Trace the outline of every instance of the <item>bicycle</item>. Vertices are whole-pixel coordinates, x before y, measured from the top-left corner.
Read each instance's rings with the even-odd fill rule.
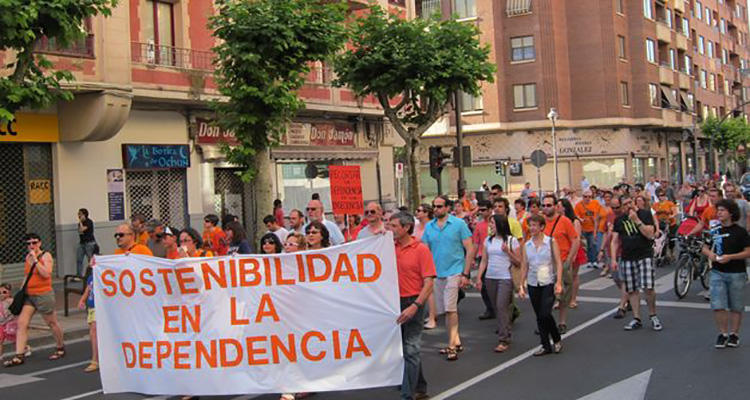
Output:
[[[709,289],[709,273],[711,266],[711,261],[706,258],[702,253],[702,246],[707,243],[707,239],[691,236],[680,236],[678,240],[681,250],[680,254],[674,274],[674,292],[679,299],[684,298],[688,293],[693,280],[700,279],[702,285],[705,290]]]

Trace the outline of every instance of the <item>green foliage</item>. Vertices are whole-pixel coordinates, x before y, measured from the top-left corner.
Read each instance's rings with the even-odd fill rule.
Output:
[[[70,100],[73,94],[61,88],[60,82],[73,80],[72,74],[67,71],[46,72],[52,68],[52,64],[42,56],[33,53],[35,46],[45,36],[64,46],[68,45],[85,35],[81,27],[86,18],[99,14],[110,15],[111,9],[116,6],[118,0],[1,0],[0,5],[0,51],[16,53],[15,61],[4,67],[12,71],[10,76],[0,78],[0,121],[12,120],[15,112],[22,108],[43,108],[60,99]]]
[[[740,145],[745,146],[750,140],[750,125],[741,117],[730,118],[726,120],[722,121],[715,117],[709,117],[700,126],[703,133],[713,138],[714,148],[719,151],[724,153],[735,152]]]
[[[343,23],[346,17],[346,7],[343,3],[322,5],[317,0],[264,0],[250,1],[216,0],[217,14],[209,22],[219,43],[214,49],[217,69],[215,73],[220,93],[227,97],[229,101],[213,103],[222,127],[234,131],[240,144],[231,148],[224,148],[229,161],[247,168],[242,178],[249,181],[254,175],[254,157],[259,151],[278,144],[292,118],[305,105],[295,92],[304,85],[310,62],[326,60],[342,47],[347,37]]]
[[[494,81],[495,66],[488,61],[490,49],[488,45],[481,45],[478,38],[479,32],[475,25],[437,18],[405,20],[395,15],[388,15],[378,6],[372,6],[368,14],[357,19],[351,30],[352,47],[337,58],[335,66],[338,77],[336,84],[349,86],[358,96],[375,95],[396,129],[407,140],[418,137],[444,113],[453,93],[458,90],[475,95],[479,94],[481,81]],[[388,101],[401,96],[399,104],[392,107]]]

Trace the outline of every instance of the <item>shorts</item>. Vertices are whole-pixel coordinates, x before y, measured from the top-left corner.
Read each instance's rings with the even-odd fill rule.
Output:
[[[735,312],[744,312],[744,299],[743,292],[747,277],[747,273],[727,273],[714,270],[710,270],[710,283],[709,285],[711,306],[712,310],[727,310]]]
[[[46,315],[52,314],[55,310],[55,305],[56,303],[54,291],[49,291],[49,292],[37,295],[28,295],[25,303],[32,306],[40,313]]]
[[[87,311],[87,323],[90,324],[96,322],[95,313],[95,308],[89,308]]]
[[[654,290],[655,272],[653,258],[648,257],[637,260],[621,260],[619,266],[625,286],[626,293],[631,293],[641,289]]]
[[[435,288],[434,293],[436,305],[436,316],[447,312],[457,312],[458,294],[462,276],[461,274],[455,275],[443,278],[437,278],[435,281]]]
[[[563,286],[563,290],[561,294],[557,296],[557,300],[560,302],[560,306],[567,306],[570,302],[572,295],[574,273],[575,273],[571,265],[567,262],[563,262],[562,277]]]

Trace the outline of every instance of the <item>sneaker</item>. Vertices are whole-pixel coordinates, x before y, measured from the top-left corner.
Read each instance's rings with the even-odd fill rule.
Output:
[[[727,345],[729,339],[728,335],[724,334],[719,334],[716,341],[715,348],[720,349],[725,348]]]
[[[627,325],[624,326],[624,330],[629,331],[636,330],[642,328],[642,324],[640,320],[635,318],[634,319],[630,321]]]
[[[626,313],[625,309],[619,308],[618,309],[614,316],[612,317],[615,319],[622,319],[625,317]]]
[[[659,316],[654,315],[650,316],[650,317],[652,328],[655,331],[660,331],[664,328],[663,327],[658,317]]]
[[[728,337],[728,339],[725,346],[735,348],[739,346],[739,344],[740,340],[738,335],[734,333],[731,333]]]

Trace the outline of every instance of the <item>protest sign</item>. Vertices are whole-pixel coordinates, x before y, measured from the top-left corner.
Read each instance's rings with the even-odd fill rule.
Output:
[[[360,215],[364,213],[361,179],[359,166],[337,166],[331,165],[329,168],[329,177],[332,208],[335,215],[356,214]]]
[[[94,270],[101,379],[104,393],[123,392],[169,395],[224,395],[253,393],[314,392],[396,385],[401,384],[403,367],[400,329],[396,322],[400,312],[395,254],[392,235],[388,234],[321,250],[287,254],[238,256],[171,260],[138,255],[98,256]]]

